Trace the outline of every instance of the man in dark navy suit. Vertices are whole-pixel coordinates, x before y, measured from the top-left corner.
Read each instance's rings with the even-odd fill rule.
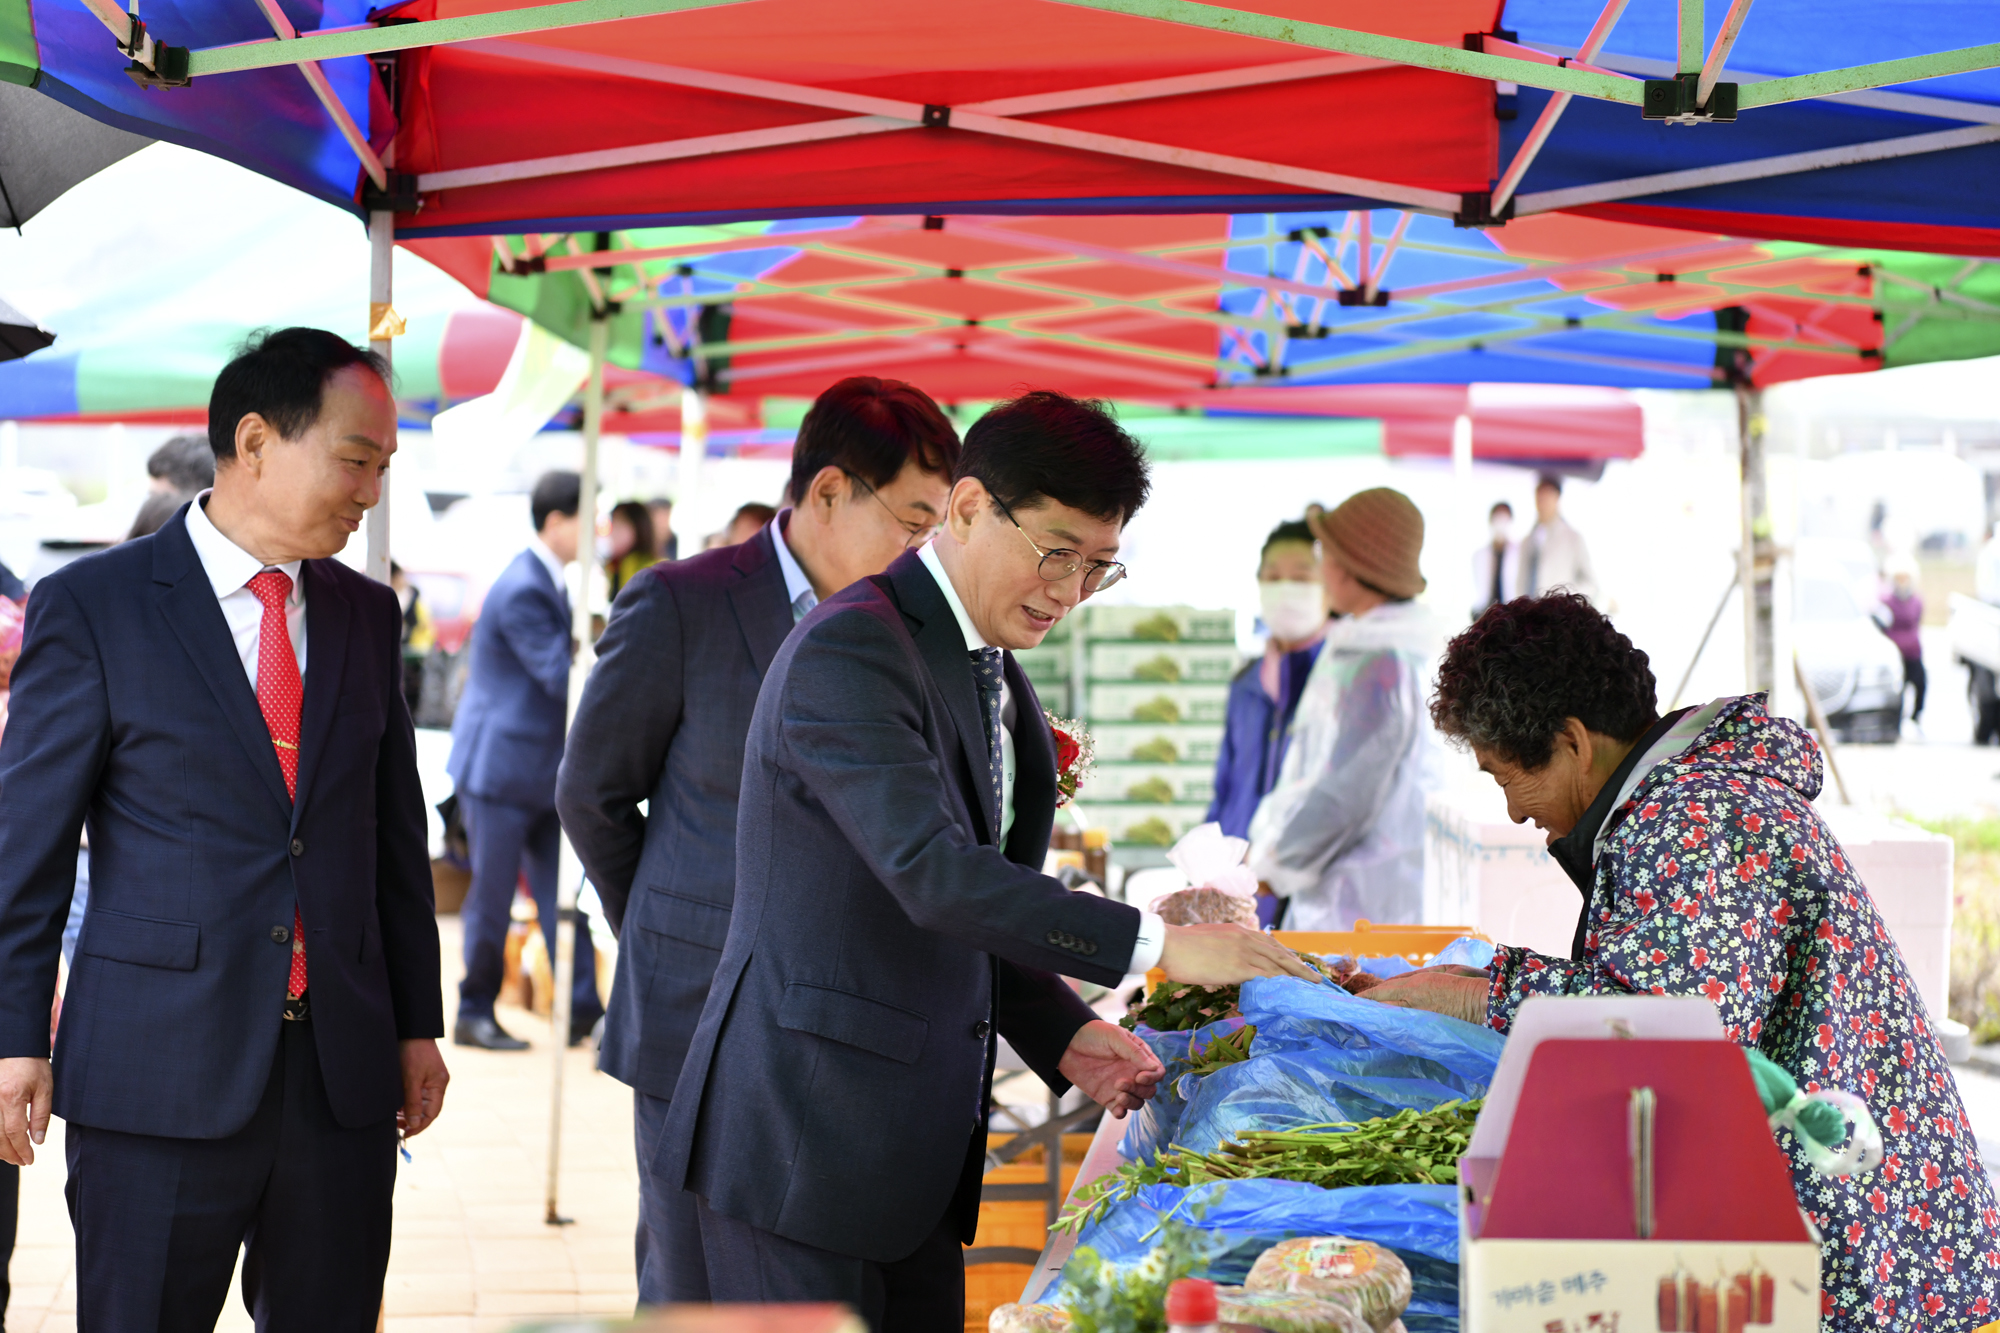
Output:
[[[969,430],[938,537],[824,602],[784,641],[765,676],[747,739],[740,796],[734,905],[723,953],[662,1131],[656,1171],[694,1194],[711,1296],[716,1301],[847,1301],[877,1330],[955,1329],[963,1320],[963,1251],[976,1225],[996,1034],[1058,1092],[1076,1085],[1118,1115],[1149,1097],[1162,1070],[1143,1042],[1093,1014],[1057,973],[1108,984],[1158,963],[1177,981],[1229,985],[1254,975],[1311,974],[1269,936],[1234,925],[1174,927],[1129,905],[1069,889],[1041,872],[1057,804],[1054,738],[1031,686],[1007,650],[1030,648],[1087,596],[1118,581],[1121,530],[1148,493],[1140,447],[1100,407],[1042,391],[997,407]]]
[[[108,1332],[214,1329],[241,1248],[244,1298],[260,1330],[364,1333],[375,1326],[388,1255],[397,1134],[419,1133],[442,1108],[440,964],[413,731],[400,688],[400,613],[394,593],[333,561],[380,497],[398,418],[380,361],[322,330],[288,329],[258,339],[218,376],[208,412],[216,482],[155,534],[71,564],[43,580],[32,599],[0,761],[0,1158],[31,1164],[52,1108],[66,1120],[67,1195],[77,1243],[78,1326]],[[50,1073],[49,1016],[80,828],[87,823],[92,854],[90,895]]]
[[[555,781],[562,753],[574,635],[564,568],[576,559],[583,528],[578,516],[580,479],[575,472],[555,471],[540,477],[530,499],[535,536],[489,589],[472,636],[470,672],[452,724],[453,744],[448,763],[471,850],[472,881],[462,909],[464,971],[454,1042],[501,1051],[526,1049],[527,1043],[506,1033],[495,1020],[493,1007],[503,979],[505,942],[519,878],[525,872],[551,959],[555,958],[560,827],[555,808]],[[584,1039],[603,1012],[595,983],[595,957],[587,927],[578,926],[569,1042]]]
[[[798,501],[744,544],[649,568],[617,600],[581,701],[557,786],[557,808],[621,941],[600,1059],[602,1068],[634,1088],[641,1210],[636,1242],[640,1304],[706,1300],[709,1292],[692,1197],[653,1172],[653,1150],[726,936],[734,887],[737,801],[745,738],[764,672],[794,624],[825,596],[887,566],[907,548],[928,539],[940,521],[959,449],[956,431],[927,395],[907,383],[853,376],[822,393],[798,430],[789,491]]]

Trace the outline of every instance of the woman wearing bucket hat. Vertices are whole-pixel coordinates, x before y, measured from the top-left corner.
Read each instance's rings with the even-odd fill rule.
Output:
[[[1441,638],[1437,625],[1413,600],[1426,586],[1419,567],[1424,525],[1416,506],[1397,490],[1376,487],[1353,495],[1330,513],[1312,505],[1306,518],[1319,543],[1328,603],[1344,617],[1332,627],[1303,692],[1279,781],[1252,817],[1250,866],[1288,904],[1283,924],[1294,930],[1347,930],[1358,918],[1385,923],[1421,920],[1425,799],[1439,781],[1437,754],[1425,706],[1426,678]]]

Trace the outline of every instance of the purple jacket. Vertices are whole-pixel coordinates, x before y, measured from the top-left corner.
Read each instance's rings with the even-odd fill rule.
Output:
[[[1891,619],[1884,631],[1905,659],[1921,657],[1919,630],[1923,612],[1922,598],[1913,592],[1907,595],[1899,595],[1892,591],[1883,598],[1883,605],[1890,611]]]

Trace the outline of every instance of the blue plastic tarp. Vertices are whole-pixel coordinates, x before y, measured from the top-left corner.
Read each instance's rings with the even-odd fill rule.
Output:
[[[1329,1190],[1296,1181],[1252,1180],[1214,1183],[1188,1189],[1165,1185],[1149,1186],[1082,1231],[1077,1244],[1122,1267],[1138,1263],[1153,1249],[1162,1217],[1191,1222],[1210,1234],[1212,1248],[1205,1268],[1197,1274],[1222,1283],[1241,1284],[1258,1255],[1281,1240],[1299,1236],[1343,1236],[1391,1248],[1412,1271],[1413,1299],[1403,1321],[1410,1333],[1441,1333],[1458,1328],[1458,1232],[1456,1187],[1447,1185],[1372,1186]],[[1060,1282],[1042,1300],[1060,1302]]]

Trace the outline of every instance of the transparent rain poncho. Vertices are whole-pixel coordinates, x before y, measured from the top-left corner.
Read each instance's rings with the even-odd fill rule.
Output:
[[[1439,643],[1439,629],[1426,611],[1413,602],[1392,602],[1332,626],[1303,693],[1277,784],[1263,800],[1251,822],[1250,868],[1278,894],[1291,900],[1284,927],[1299,930],[1347,930],[1358,918],[1389,925],[1421,922],[1426,796],[1441,783],[1439,755],[1425,705],[1428,680]]]

